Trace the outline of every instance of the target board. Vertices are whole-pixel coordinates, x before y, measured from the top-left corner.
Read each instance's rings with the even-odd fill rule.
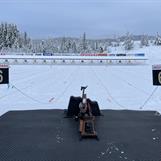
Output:
[[[9,69],[8,65],[0,65],[0,84],[9,84]]]
[[[161,86],[161,65],[153,65],[152,68],[153,84],[153,85],[157,86]]]

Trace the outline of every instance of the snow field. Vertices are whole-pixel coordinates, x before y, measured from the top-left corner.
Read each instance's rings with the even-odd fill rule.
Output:
[[[161,59],[161,48],[151,46],[153,47],[142,48],[139,52],[144,52],[148,55],[149,60],[148,64],[144,65],[128,65],[124,66],[120,65],[110,66],[112,65],[98,66],[83,66],[79,65],[75,66],[69,65],[65,66],[48,65],[44,66],[38,65],[24,65],[18,66],[14,65],[10,67],[10,88],[6,85],[0,85],[0,113],[1,115],[10,110],[18,110],[41,109],[66,109],[68,106],[68,102],[71,95],[76,96],[80,96],[81,94],[80,87],[83,85],[88,85],[87,92],[87,96],[93,100],[97,100],[101,109],[118,109],[141,110],[152,110],[156,111],[161,112],[160,105],[161,107],[161,88],[152,85],[152,64],[159,64]],[[156,91],[150,98],[146,103],[146,101],[155,89]]]

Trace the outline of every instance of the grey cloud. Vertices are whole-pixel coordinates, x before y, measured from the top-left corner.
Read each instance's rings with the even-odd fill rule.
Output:
[[[27,31],[32,37],[47,37],[52,35],[55,36],[75,36],[79,37],[85,31],[89,37],[94,37],[106,35],[123,34],[128,31],[133,32],[139,34],[145,33],[154,34],[156,31],[161,32],[161,24],[160,17],[161,13],[160,9],[161,5],[161,2],[156,0],[141,0],[143,1],[133,0],[85,0],[48,0],[11,0],[0,0],[0,21],[5,21],[14,23],[18,24],[19,28],[23,31]]]

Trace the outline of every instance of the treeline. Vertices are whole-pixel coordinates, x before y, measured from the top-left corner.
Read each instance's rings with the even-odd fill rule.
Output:
[[[31,40],[28,36],[26,32],[20,32],[17,26],[18,25],[6,23],[1,23],[0,26],[0,51],[23,52],[40,53],[44,52],[51,53],[85,53],[110,52],[111,47],[120,47],[125,50],[129,50],[134,49],[135,45],[134,41],[138,41],[140,45],[140,48],[144,46],[155,45],[161,45],[161,37],[157,32],[156,36],[140,35],[137,36],[130,33],[128,33],[124,36],[112,38],[102,39],[88,39],[85,32],[84,32],[80,38],[71,38],[67,37],[47,39],[41,40],[42,39],[35,40]]]
[[[30,43],[30,39],[28,37],[26,32],[22,33],[19,31],[17,25],[14,24],[2,23],[0,25],[0,50],[14,49],[29,48],[31,47]]]

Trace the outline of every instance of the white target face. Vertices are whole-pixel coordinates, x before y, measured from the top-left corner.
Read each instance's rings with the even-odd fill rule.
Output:
[[[161,72],[159,72],[158,75],[158,80],[161,85]]]

